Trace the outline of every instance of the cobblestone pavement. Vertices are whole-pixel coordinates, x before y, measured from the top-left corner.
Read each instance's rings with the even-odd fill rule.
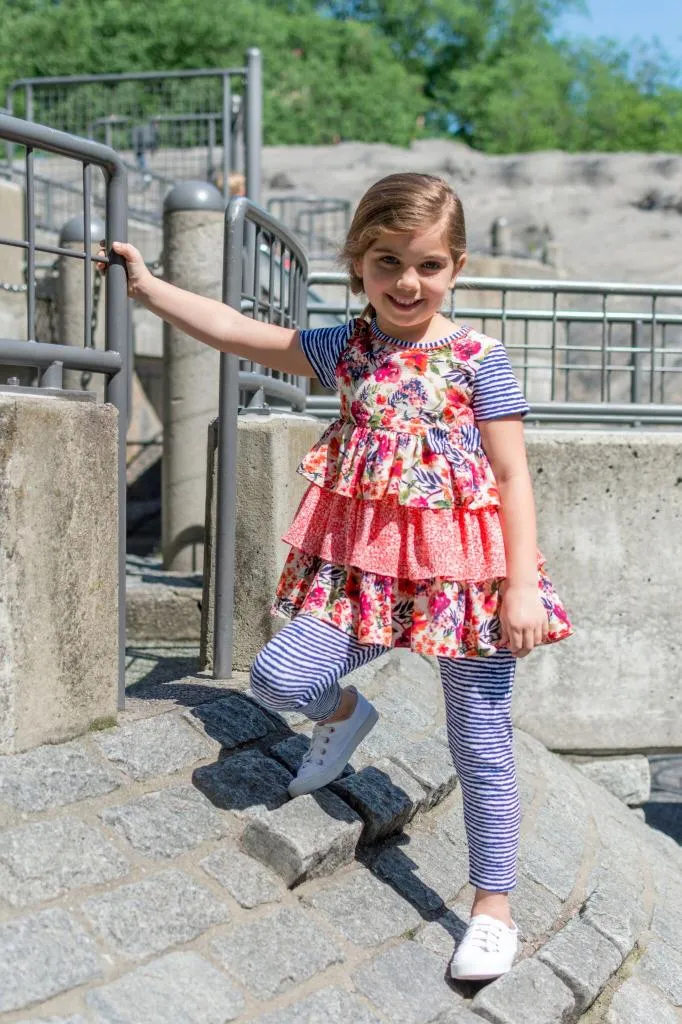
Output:
[[[0,759],[0,1024],[34,1021],[55,1024],[322,1024],[571,1024],[682,1024],[682,850],[671,838],[650,827],[618,800],[526,734],[515,733],[524,814],[519,879],[512,906],[523,937],[521,956],[510,974],[488,985],[455,985],[446,974],[454,943],[466,925],[470,900],[460,794],[445,742],[439,683],[430,661],[400,652],[356,673],[358,684],[377,702],[383,717],[344,777],[316,795],[289,800],[285,789],[304,748],[305,719],[268,715],[249,698],[243,678],[226,687],[192,675],[196,650],[158,645],[131,650],[129,703],[117,727],[62,744]],[[678,763],[662,759],[656,793],[677,792]]]

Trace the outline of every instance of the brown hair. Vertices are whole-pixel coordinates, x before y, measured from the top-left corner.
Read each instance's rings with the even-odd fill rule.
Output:
[[[460,199],[443,178],[425,174],[407,172],[389,175],[374,183],[362,197],[354,214],[340,258],[349,274],[351,292],[359,295],[363,290],[363,282],[354,269],[353,264],[361,259],[382,230],[401,232],[414,232],[444,219],[452,259],[455,264],[466,251],[466,234],[464,214]],[[375,315],[370,303],[361,314],[366,318]]]

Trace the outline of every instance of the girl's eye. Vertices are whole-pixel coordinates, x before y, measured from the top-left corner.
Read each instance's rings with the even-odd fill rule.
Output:
[[[389,264],[389,265],[393,265],[398,262],[396,257],[386,255],[381,258],[381,262]]]
[[[432,271],[439,271],[442,269],[442,265],[434,261],[428,261],[423,265],[426,270]]]

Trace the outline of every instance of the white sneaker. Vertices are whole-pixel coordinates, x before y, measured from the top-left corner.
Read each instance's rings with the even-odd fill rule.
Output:
[[[296,776],[289,785],[288,792],[293,797],[312,792],[328,784],[340,776],[354,751],[365,736],[371,731],[378,719],[378,713],[372,704],[358,692],[356,707],[350,716],[345,720],[323,724],[316,724],[313,729],[310,746],[304,757],[300,768]]]
[[[511,968],[518,946],[518,930],[515,924],[510,929],[501,921],[485,914],[478,914],[472,918],[451,962],[450,969],[452,978],[458,980],[488,980],[496,978],[508,972]]]

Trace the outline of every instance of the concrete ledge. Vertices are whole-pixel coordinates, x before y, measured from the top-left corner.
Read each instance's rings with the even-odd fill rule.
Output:
[[[19,752],[44,743],[62,741],[86,731],[95,721],[115,718],[117,709],[118,630],[117,623],[117,413],[112,406],[41,397],[0,395],[0,754]]]

